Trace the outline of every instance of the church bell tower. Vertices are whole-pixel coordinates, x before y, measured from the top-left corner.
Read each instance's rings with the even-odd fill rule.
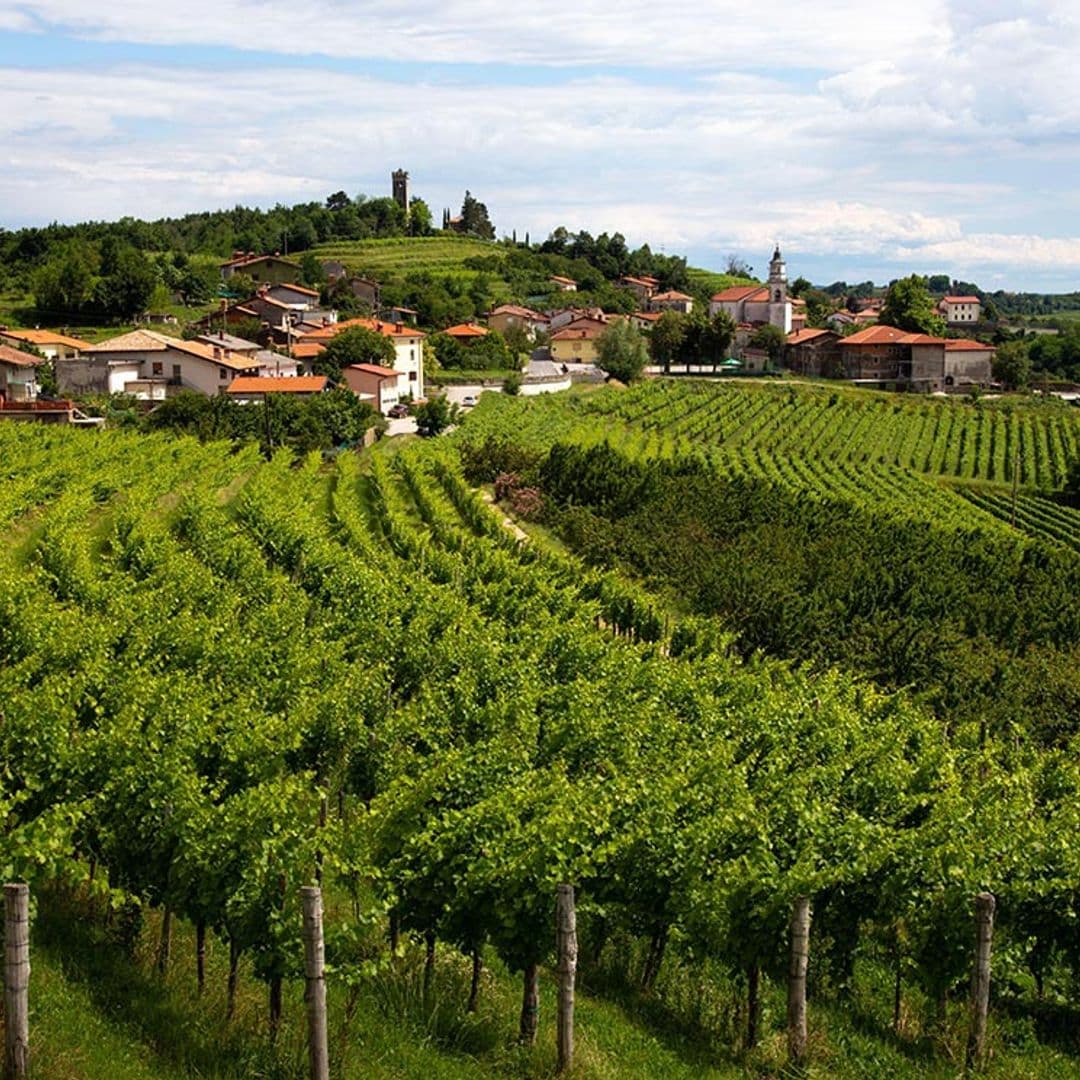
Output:
[[[788,297],[788,287],[786,265],[777,243],[770,262],[768,283],[769,295],[769,323],[782,329],[785,334],[790,333],[792,324],[792,307]]]

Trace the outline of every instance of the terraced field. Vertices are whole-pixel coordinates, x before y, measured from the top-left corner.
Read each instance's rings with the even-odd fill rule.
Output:
[[[323,244],[313,249],[319,259],[333,259],[341,261],[352,271],[369,273],[377,278],[420,272],[469,276],[476,274],[461,265],[465,259],[476,256],[494,257],[502,261],[507,250],[500,245],[473,238],[450,235],[439,235],[426,237],[407,237],[358,241],[342,241]]]

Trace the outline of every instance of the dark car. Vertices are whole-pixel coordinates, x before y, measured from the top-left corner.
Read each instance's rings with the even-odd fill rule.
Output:
[[[409,409],[407,405],[403,403],[397,403],[388,410],[388,415],[392,418],[401,418],[409,416]]]

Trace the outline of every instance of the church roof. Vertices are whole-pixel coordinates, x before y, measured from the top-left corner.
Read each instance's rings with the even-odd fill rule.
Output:
[[[769,300],[769,292],[767,287],[755,284],[748,286],[732,286],[712,296],[711,301],[716,302],[765,301]]]

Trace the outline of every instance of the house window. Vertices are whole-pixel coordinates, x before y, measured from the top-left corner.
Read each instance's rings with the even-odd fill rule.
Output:
[[[228,373],[227,369],[219,368],[219,380],[226,380],[228,377]]]
[[[414,371],[409,371],[409,382],[413,382],[417,381],[417,373]]]
[[[155,376],[159,376],[163,375],[163,363],[159,361],[152,362],[152,374]]]
[[[178,381],[181,377],[181,364],[172,364],[172,377]]]

